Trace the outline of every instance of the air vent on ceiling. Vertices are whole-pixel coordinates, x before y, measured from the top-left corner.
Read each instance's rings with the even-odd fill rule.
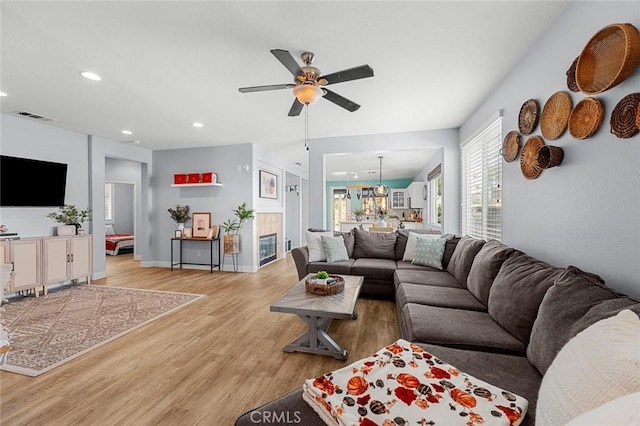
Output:
[[[25,111],[14,111],[14,113],[18,115],[23,117],[41,121],[57,121],[54,119],[46,117],[36,114]]]

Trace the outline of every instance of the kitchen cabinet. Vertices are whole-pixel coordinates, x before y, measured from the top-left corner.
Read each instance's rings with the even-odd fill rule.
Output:
[[[408,194],[409,192],[410,202],[409,208],[413,209],[417,208],[421,209],[425,206],[426,192],[425,182],[418,181],[416,182],[412,182],[407,188]]]
[[[7,290],[7,292],[14,292],[28,290],[32,290],[37,298],[39,294],[39,289],[42,285],[42,268],[41,264],[42,254],[41,250],[42,242],[42,238],[24,238],[24,239],[5,241],[0,241],[0,258],[3,262],[12,264],[13,270],[15,277],[13,288]]]
[[[90,283],[92,268],[92,236],[75,236],[59,237],[43,237],[43,271],[44,279],[43,283],[45,295],[47,290],[47,285],[55,283],[59,283],[86,277],[88,285]]]
[[[389,193],[389,198],[391,209],[405,209],[409,208],[408,191],[405,189],[391,189]]]

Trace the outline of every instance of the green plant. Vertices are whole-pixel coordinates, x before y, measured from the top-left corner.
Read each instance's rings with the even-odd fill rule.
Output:
[[[239,224],[238,220],[234,219],[228,219],[228,220],[222,223],[221,226],[227,235],[232,233],[234,231],[238,232],[239,228]]]
[[[365,210],[361,208],[356,208],[358,209],[353,209],[352,212],[354,215],[359,216],[365,215]]]
[[[70,225],[80,225],[87,220],[91,220],[92,216],[92,211],[88,208],[84,210],[78,210],[75,205],[68,204],[59,208],[57,212],[52,212],[46,215],[47,217],[52,219],[59,223]]]
[[[316,278],[321,279],[325,279],[329,278],[329,274],[325,271],[318,271],[315,276]]]
[[[176,204],[175,208],[168,208],[168,212],[169,212],[171,217],[176,223],[183,224],[190,218],[189,213],[190,209],[188,205]]]
[[[238,227],[237,232],[239,233],[243,222],[246,220],[251,220],[255,218],[255,211],[252,209],[248,209],[245,202],[244,202],[234,210],[234,214],[238,217]]]

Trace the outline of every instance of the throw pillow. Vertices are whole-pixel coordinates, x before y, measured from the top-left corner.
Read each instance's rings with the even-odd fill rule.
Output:
[[[609,401],[631,393],[640,391],[640,350],[638,344],[640,340],[640,317],[629,310],[623,310],[615,316],[597,322],[578,334],[562,348],[543,377],[540,387],[536,413],[536,425],[563,425],[576,417]]]
[[[396,233],[392,232],[387,233],[377,232],[372,232],[356,229],[355,232],[355,246],[353,256],[353,258],[371,258],[395,260],[395,253]]]
[[[416,245],[416,253],[411,263],[418,265],[427,266],[442,270],[443,268],[442,259],[445,249],[446,240],[442,238],[418,238]]]
[[[496,240],[491,240],[485,243],[476,256],[472,264],[467,280],[467,286],[469,291],[487,307],[490,289],[496,276],[505,260],[513,253],[514,249],[507,246]]]
[[[322,243],[324,250],[326,254],[326,259],[327,263],[332,263],[349,259],[347,251],[344,240],[343,236],[321,236]]]
[[[402,259],[403,261],[407,261],[411,262],[414,258],[416,253],[416,246],[418,238],[439,238],[442,236],[438,234],[419,234],[415,232],[410,232],[408,236],[407,242],[404,253]]]
[[[309,254],[309,262],[322,262],[326,261],[326,254],[322,242],[322,236],[333,236],[333,231],[326,231],[318,232],[306,231],[306,237]]]
[[[108,235],[114,235],[115,233],[114,229],[112,224],[108,224],[110,225],[105,225],[105,234]]]

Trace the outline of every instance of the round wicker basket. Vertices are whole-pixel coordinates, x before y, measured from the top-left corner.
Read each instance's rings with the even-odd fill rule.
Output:
[[[543,170],[538,163],[538,152],[545,144],[543,139],[539,136],[530,136],[524,144],[520,158],[521,172],[526,179],[535,179],[540,175]]]
[[[520,132],[524,135],[530,134],[535,128],[537,124],[539,115],[539,106],[537,100],[533,99],[528,99],[530,100],[525,101],[520,110],[518,124]]]
[[[319,295],[333,295],[338,294],[344,291],[345,282],[343,278],[337,275],[331,275],[329,276],[337,281],[329,284],[325,284],[315,283],[311,280],[312,278],[305,280],[305,291],[312,294]]]
[[[576,57],[570,67],[566,72],[567,80],[567,86],[571,92],[579,92],[580,90],[577,85],[576,80],[576,68],[579,57]]]
[[[640,93],[634,93],[626,96],[618,103],[612,112],[610,122],[611,132],[619,138],[629,138],[639,133],[640,131],[637,124],[637,115],[640,110]]]
[[[636,120],[636,126],[637,126],[639,130],[640,128],[640,106],[637,111]]]
[[[599,127],[603,118],[603,107],[602,103],[598,98],[588,97],[581,100],[572,110],[569,120],[569,132],[575,139],[584,139],[593,135]]]
[[[506,162],[513,162],[518,156],[520,149],[521,145],[520,140],[521,139],[519,133],[515,131],[511,131],[507,133],[504,139],[503,145],[500,153],[504,158]]]
[[[636,27],[629,23],[617,23],[606,26],[597,32],[588,42],[580,54],[576,67],[576,82],[579,89],[583,92],[589,94],[596,94],[607,90],[619,84],[631,75],[640,62],[640,33]]]
[[[572,103],[570,95],[566,92],[562,91],[558,91],[552,95],[547,101],[544,106],[541,117],[541,130],[543,135],[546,139],[553,140],[561,136],[567,126],[572,107]]]
[[[560,147],[549,145],[544,145],[538,150],[537,161],[538,165],[543,169],[546,169],[560,165],[564,157],[564,150]]]

